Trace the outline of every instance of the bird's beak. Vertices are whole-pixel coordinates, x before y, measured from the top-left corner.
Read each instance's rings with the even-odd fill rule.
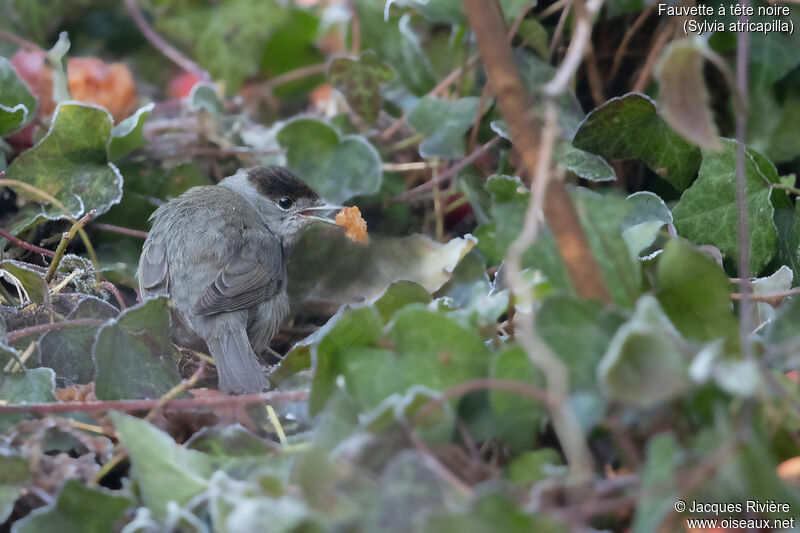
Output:
[[[336,223],[333,219],[326,216],[317,216],[313,213],[321,212],[323,213],[333,211],[337,212],[343,208],[341,205],[327,204],[308,208],[299,213],[308,220],[322,222],[334,225],[336,225]]]

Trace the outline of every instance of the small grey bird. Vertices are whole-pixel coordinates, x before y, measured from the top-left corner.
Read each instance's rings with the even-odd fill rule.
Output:
[[[314,221],[336,224],[333,220],[315,214],[340,208],[326,203],[306,184],[287,169],[271,166],[243,169],[214,186],[195,187],[159,208],[151,216],[152,226],[144,245],[137,272],[142,299],[166,294],[172,301],[172,339],[176,344],[211,352],[218,371],[220,389],[227,392],[245,393],[260,392],[269,384],[257,357],[269,352],[269,343],[289,312],[287,289],[287,254],[306,226]]]

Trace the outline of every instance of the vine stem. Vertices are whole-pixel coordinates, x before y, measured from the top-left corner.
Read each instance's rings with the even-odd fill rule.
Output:
[[[43,333],[51,330],[71,327],[98,326],[103,324],[107,321],[98,319],[76,319],[37,325],[10,331],[7,334],[7,340],[8,344],[13,344],[18,340],[27,336]]]
[[[564,364],[538,336],[535,330],[532,295],[521,274],[521,255],[537,238],[540,214],[544,212],[577,293],[584,298],[596,298],[609,303],[610,296],[566,188],[561,180],[551,180],[551,159],[558,130],[554,100],[566,89],[588,46],[593,15],[599,10],[602,0],[592,0],[588,7],[578,0],[572,0],[577,16],[574,34],[564,60],[551,81],[545,87],[545,125],[530,112],[531,104],[505,36],[506,30],[502,10],[497,0],[462,0],[469,24],[476,38],[482,60],[515,146],[532,181],[531,201],[521,233],[511,246],[505,262],[509,287],[522,301],[517,306],[518,338],[533,363],[541,369],[547,380],[547,391],[553,401],[549,406],[553,424],[573,474],[583,477],[591,475],[593,463],[577,416],[569,402],[568,376]]]
[[[208,72],[195,62],[190,59],[169,43],[156,32],[148,23],[135,0],[124,0],[126,8],[135,24],[149,42],[166,57],[183,69],[193,74],[199,79],[205,81],[209,81],[211,77]]]
[[[110,411],[138,411],[149,410],[158,405],[161,399],[151,399],[94,401],[39,403],[34,403],[15,405],[0,405],[0,414],[11,413],[24,413],[47,414],[74,412],[85,412],[83,413]],[[294,391],[276,391],[259,394],[239,395],[222,395],[210,397],[171,399],[162,405],[162,409],[195,409],[203,407],[215,407],[238,406],[265,402],[269,404],[298,402],[308,400],[309,390],[296,390]]]
[[[12,243],[20,247],[29,251],[41,254],[51,258],[54,256],[54,252],[50,250],[37,246],[22,240],[15,236],[11,234],[2,228],[0,228],[0,236],[6,239]]]

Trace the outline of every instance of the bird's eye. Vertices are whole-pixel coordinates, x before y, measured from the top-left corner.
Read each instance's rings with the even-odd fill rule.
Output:
[[[278,205],[281,209],[286,210],[287,210],[292,207],[293,202],[290,198],[286,197],[281,197],[278,201]]]

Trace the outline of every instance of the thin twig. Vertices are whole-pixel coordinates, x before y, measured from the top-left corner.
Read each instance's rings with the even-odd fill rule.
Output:
[[[399,201],[406,200],[434,187],[438,184],[448,180],[462,170],[474,162],[498,143],[502,139],[498,136],[495,137],[449,168],[437,177],[426,182],[395,197],[394,200]]]
[[[352,35],[351,48],[351,52],[353,56],[358,56],[361,48],[361,40],[360,19],[353,0],[346,0],[350,12],[351,20],[351,31]]]
[[[46,332],[51,330],[71,327],[98,326],[104,324],[106,320],[88,319],[77,319],[37,325],[10,331],[7,333],[7,342],[12,345],[21,338],[32,335]]]
[[[45,281],[48,283],[52,280],[65,253],[68,245],[72,240],[78,231],[83,228],[88,221],[96,215],[96,210],[92,209],[80,219],[74,223],[70,230],[64,234],[55,252],[45,277]]]
[[[152,421],[161,411],[165,405],[179,394],[191,388],[204,376],[205,368],[205,361],[201,361],[200,364],[192,375],[187,379],[183,380],[158,399],[158,401],[143,419],[147,421]]]
[[[0,414],[9,413],[25,413],[48,414],[70,412],[98,412],[114,410],[121,411],[142,411],[151,409],[159,403],[160,399],[138,399],[136,400],[120,400],[98,401],[35,403],[15,405],[0,405]],[[203,407],[215,407],[238,406],[264,402],[273,404],[306,401],[309,395],[309,390],[297,390],[295,391],[276,391],[259,394],[241,395],[223,395],[207,397],[174,399],[162,406],[163,410],[184,409],[195,409]]]
[[[319,74],[324,74],[328,66],[328,62],[304,66],[276,76],[268,80],[261,84],[261,87],[265,89],[272,89],[278,86],[307,77]]]
[[[112,293],[115,298],[120,306],[121,311],[127,308],[118,288],[112,283],[106,280],[102,280],[99,285],[107,290]]]
[[[4,30],[0,30],[0,38],[13,42],[23,48],[44,53],[46,52],[40,47],[36,44]]]
[[[452,487],[463,497],[467,499],[471,498],[473,493],[472,489],[467,485],[444,465],[441,462],[430,449],[419,437],[414,434],[413,429],[404,427],[408,439],[419,453],[424,464],[436,475]]]
[[[751,342],[750,335],[753,329],[751,307],[751,298],[752,289],[750,277],[750,241],[748,227],[747,198],[746,188],[747,180],[745,172],[745,140],[747,123],[749,40],[749,32],[741,31],[737,33],[736,90],[739,100],[742,104],[736,115],[736,135],[737,141],[736,170],[737,235],[739,252],[738,256],[741,300],[739,305],[740,319],[740,343],[743,354],[748,359],[752,357]],[[746,27],[749,17],[746,12],[750,5],[750,0],[743,0],[742,5],[744,9],[739,19]]]
[[[608,80],[613,81],[620,67],[630,42],[632,38],[652,13],[658,5],[658,2],[653,2],[649,7],[642,11],[632,25],[628,27],[615,53],[610,71],[607,77]]]
[[[418,425],[437,408],[447,402],[473,392],[493,390],[507,392],[535,399],[547,404],[552,403],[552,399],[546,391],[521,381],[492,378],[479,378],[463,382],[442,391],[440,395],[429,400],[420,407],[410,422],[411,427]]]
[[[24,249],[47,256],[52,258],[54,256],[54,252],[50,250],[28,243],[11,234],[2,228],[0,228],[0,236],[7,239],[12,243]]]
[[[136,0],[124,0],[127,9],[131,17],[138,28],[148,41],[165,56],[183,69],[193,74],[199,79],[205,81],[209,81],[211,77],[208,72],[195,62],[190,59],[177,49],[171,45],[154,30],[147,21],[138,6]]]
[[[552,61],[554,55],[564,29],[567,20],[572,7],[570,3],[561,13],[549,45],[548,52],[548,61]]]
[[[649,52],[644,64],[633,87],[632,91],[637,92],[643,92],[649,82],[657,61],[660,56],[663,49],[669,41],[671,36],[673,25],[671,20],[664,25],[656,36],[655,41]]]
[[[144,231],[137,230],[131,229],[109,224],[101,223],[93,223],[91,227],[101,230],[130,236],[142,239],[147,239],[148,233]]]

